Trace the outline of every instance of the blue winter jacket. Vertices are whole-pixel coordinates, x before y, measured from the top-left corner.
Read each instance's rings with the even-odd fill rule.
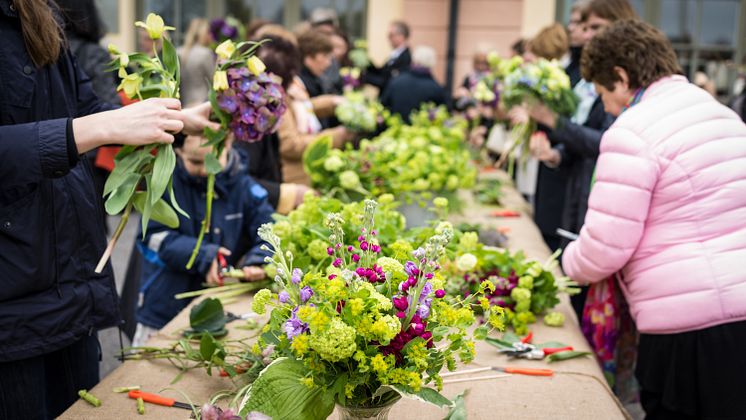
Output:
[[[258,238],[257,231],[261,225],[272,221],[273,208],[268,204],[266,190],[248,175],[247,158],[244,152],[232,148],[225,170],[216,176],[215,193],[212,210],[211,230],[205,236],[195,263],[189,271],[185,268],[194,248],[205,210],[206,178],[189,176],[180,158],[172,179],[178,204],[190,215],[189,220],[180,214],[180,225],[178,229],[171,229],[156,222],[149,222],[146,236],[139,247],[144,257],[141,281],[141,303],[137,311],[137,321],[147,326],[160,329],[180,312],[190,300],[175,300],[174,294],[201,289],[207,274],[220,246],[230,249],[233,254],[226,258],[229,264],[239,267],[264,264],[264,258],[271,254],[259,248],[267,243]]]
[[[0,362],[20,360],[52,352],[69,345],[95,330],[118,325],[118,300],[110,264],[101,274],[95,274],[94,269],[106,245],[100,201],[95,192],[89,162],[83,157],[78,157],[70,119],[110,109],[95,97],[88,77],[78,68],[69,51],[63,51],[55,64],[36,69],[25,48],[19,19],[7,0],[0,0]]]

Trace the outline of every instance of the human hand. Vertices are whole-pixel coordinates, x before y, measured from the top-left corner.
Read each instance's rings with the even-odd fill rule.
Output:
[[[527,108],[524,106],[516,106],[509,110],[508,115],[510,120],[513,125],[526,124],[529,122],[530,118]]]
[[[212,108],[210,102],[205,102],[199,105],[184,109],[180,113],[182,121],[184,125],[183,130],[185,135],[201,135],[206,127],[216,131],[221,128],[220,124],[209,119]]]
[[[480,125],[476,127],[469,132],[469,142],[472,146],[476,147],[480,147],[484,144],[487,131],[486,127]]]
[[[155,143],[172,143],[174,139],[173,134],[182,130],[184,126],[181,115],[181,104],[177,99],[165,98],[153,98],[137,102],[125,107],[115,110],[93,114],[73,119],[73,131],[78,151],[81,154],[100,146],[110,144],[118,144],[138,146]]]
[[[309,191],[313,191],[311,188],[305,185],[300,184],[296,184],[296,192],[295,197],[294,208],[296,208],[300,206],[304,201],[305,194]]]
[[[243,267],[244,275],[244,281],[258,281],[262,280],[266,277],[266,273],[262,267],[254,266]]]
[[[218,250],[218,254],[213,261],[209,270],[206,276],[206,283],[210,286],[216,286],[221,283],[220,272],[221,267],[220,266],[219,259],[218,255],[229,256],[231,255],[231,251],[221,246]]]
[[[546,126],[553,129],[556,128],[557,119],[557,115],[541,102],[537,102],[539,103],[534,104],[528,108],[528,115],[537,122]]]
[[[553,148],[545,133],[540,131],[532,134],[530,139],[529,146],[532,156],[543,162],[547,163],[551,166],[558,166],[561,162],[561,158],[559,152]]]

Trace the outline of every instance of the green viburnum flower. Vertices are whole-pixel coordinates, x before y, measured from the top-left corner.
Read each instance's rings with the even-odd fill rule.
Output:
[[[324,259],[328,256],[327,249],[330,246],[326,242],[319,239],[314,239],[309,243],[308,248],[308,254],[316,261],[320,261]]]
[[[470,251],[476,249],[479,242],[478,235],[476,232],[465,232],[461,237],[459,241],[459,248],[465,251]]]
[[[311,332],[309,343],[311,348],[318,353],[322,359],[332,362],[336,362],[350,358],[354,354],[357,349],[355,341],[356,337],[356,329],[348,325],[338,318],[332,318],[328,327],[323,331]]]
[[[342,159],[337,155],[330,155],[324,162],[324,169],[330,172],[336,172],[344,167],[344,163]]]
[[[435,231],[435,233],[441,235],[439,234],[444,234],[442,233],[447,230],[454,231],[452,223],[446,221],[442,221],[436,226]]]
[[[400,273],[404,271],[404,267],[400,262],[395,259],[388,257],[380,257],[377,261],[377,265],[381,267],[383,270],[385,272],[392,275],[396,273]]]
[[[460,182],[458,177],[454,175],[450,175],[447,179],[446,184],[446,189],[450,191],[452,191],[458,189]]]
[[[387,193],[380,196],[378,199],[379,204],[384,205],[392,203],[394,200],[394,195],[390,194]]]
[[[523,301],[518,301],[515,306],[515,312],[520,313],[529,312],[531,303],[530,300],[521,300]],[[521,289],[524,290],[526,289]]]
[[[272,298],[272,292],[268,289],[260,289],[255,295],[252,304],[252,310],[256,313],[260,315],[266,313],[266,306]]]
[[[369,298],[377,300],[377,309],[381,311],[389,311],[392,307],[392,301],[388,298],[382,294],[378,292],[372,284],[367,282],[363,282],[358,286],[362,289],[366,289],[369,293]]]
[[[533,289],[533,284],[534,278],[530,276],[524,276],[519,278],[518,285],[519,288],[522,288],[530,290]]]
[[[564,325],[565,317],[563,313],[557,312],[551,312],[544,317],[544,323],[549,326],[556,327],[561,327]]]
[[[357,189],[361,187],[360,179],[357,173],[350,170],[342,172],[339,176],[340,184],[343,188],[351,190]]]
[[[467,253],[462,255],[457,259],[456,264],[457,268],[461,271],[466,272],[473,270],[478,262],[476,257],[473,254]]]
[[[448,208],[449,203],[447,198],[442,197],[436,197],[433,201],[434,206],[437,208],[442,208],[440,209]]]
[[[287,221],[283,220],[275,223],[273,230],[276,235],[281,238],[285,239],[289,237],[292,231],[292,225]]]
[[[515,287],[511,292],[511,298],[517,302],[528,301],[530,302],[531,298],[531,291],[527,289],[519,287]]]

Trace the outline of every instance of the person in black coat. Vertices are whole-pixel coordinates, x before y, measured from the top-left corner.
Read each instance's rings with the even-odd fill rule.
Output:
[[[435,51],[430,47],[421,46],[414,50],[414,61],[411,68],[389,83],[381,98],[381,104],[394,113],[400,115],[405,122],[409,123],[410,112],[418,110],[424,103],[432,103],[439,105],[446,103],[446,93],[444,88],[435,81],[431,73],[431,69],[435,63]]]
[[[409,25],[402,21],[393,21],[390,26],[388,36],[392,51],[384,66],[379,68],[371,64],[367,69],[363,77],[363,82],[378,87],[380,92],[384,92],[390,81],[398,76],[405,70],[409,69],[412,63],[412,58],[408,44],[410,33]]]
[[[0,418],[55,418],[78,399],[77,390],[91,388],[98,382],[99,350],[96,330],[119,325],[120,319],[111,263],[98,275],[94,269],[106,246],[99,198],[94,190],[90,164],[83,154],[104,144],[140,145],[173,142],[173,131],[201,132],[208,123],[209,105],[182,112],[177,99],[151,99],[117,110],[96,98],[89,79],[80,69],[66,45],[58,13],[46,0],[0,1],[0,56],[4,57],[0,72],[0,262],[0,378]]]

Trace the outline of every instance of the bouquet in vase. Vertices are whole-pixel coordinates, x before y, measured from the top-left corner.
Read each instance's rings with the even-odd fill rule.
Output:
[[[325,418],[332,413],[335,403],[345,408],[380,408],[384,410],[403,396],[414,398],[443,407],[450,407],[454,403],[429,386],[442,387],[440,372],[444,367],[454,370],[458,361],[467,363],[475,357],[474,339],[484,339],[491,330],[503,328],[503,310],[492,306],[483,295],[490,292],[490,282],[484,282],[485,290],[465,298],[446,296],[439,261],[452,234],[448,229],[429,239],[424,247],[413,251],[405,263],[380,255],[382,247],[374,225],[376,202],[368,199],[365,203],[363,226],[357,237],[347,238],[342,227],[344,221],[339,213],[331,213],[325,222],[330,232],[328,253],[334,260],[325,273],[305,273],[294,265],[293,254],[284,250],[271,225],[263,225],[258,234],[275,248],[273,261],[277,266],[276,281],[281,289],[277,295],[264,288],[255,295],[252,307],[258,313],[265,313],[267,305],[272,308],[270,319],[259,342],[260,347],[273,346],[275,360],[265,368],[247,391],[239,407],[241,413],[260,412],[273,418]],[[489,322],[469,332],[476,321],[471,305],[479,301]]]
[[[335,116],[344,126],[353,131],[361,133],[370,133],[375,132],[379,125],[383,124],[389,112],[376,100],[372,100],[366,97],[363,92],[349,90],[344,93],[344,101],[337,106],[335,110]]]

